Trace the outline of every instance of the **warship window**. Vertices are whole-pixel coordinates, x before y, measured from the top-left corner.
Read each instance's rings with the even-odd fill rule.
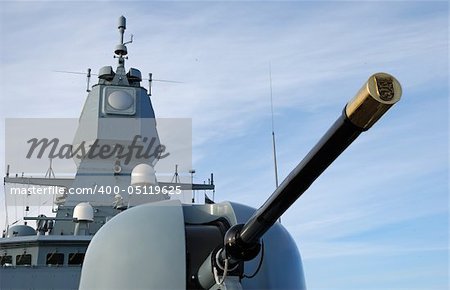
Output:
[[[0,265],[2,265],[2,266],[6,264],[12,264],[12,256],[0,256]]]
[[[69,255],[69,259],[68,264],[71,265],[81,265],[83,263],[85,255],[84,253],[70,253]]]
[[[47,254],[46,264],[49,265],[63,265],[64,263],[64,254],[60,253],[51,253]]]
[[[22,255],[17,255],[16,258],[16,266],[23,265],[31,265],[31,262],[32,258],[31,254],[24,254]]]

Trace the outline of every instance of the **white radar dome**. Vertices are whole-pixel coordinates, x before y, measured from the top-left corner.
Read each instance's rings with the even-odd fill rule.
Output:
[[[133,168],[131,175],[131,185],[148,184],[156,184],[156,176],[155,171],[153,167],[147,164],[139,164]]]
[[[74,209],[73,218],[78,220],[79,221],[88,221],[92,222],[94,219],[94,212],[93,207],[88,203],[90,202],[84,202],[77,204]]]
[[[129,108],[130,108],[133,103],[133,99],[131,95],[124,91],[113,91],[108,97],[108,104],[112,107],[117,110],[125,110]]]

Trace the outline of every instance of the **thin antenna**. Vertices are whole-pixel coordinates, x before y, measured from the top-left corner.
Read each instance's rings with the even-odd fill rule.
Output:
[[[172,80],[160,79],[154,79],[151,75],[148,79],[146,78],[141,79],[144,80],[148,80],[152,82],[157,82],[172,83],[179,84],[183,84],[186,82]],[[81,75],[85,75],[87,74],[83,72],[71,71],[58,70],[54,70],[52,72],[59,73],[72,74]],[[91,71],[90,76],[98,76],[98,74],[92,73]]]
[[[9,222],[8,207],[7,198],[4,198],[5,214],[5,236],[9,229]],[[6,185],[5,180],[3,184],[3,190],[5,194],[6,192]],[[9,175],[9,164],[8,167],[8,173],[7,178]],[[2,236],[3,238],[3,233]]]
[[[273,99],[272,80],[271,67],[271,63],[269,63],[269,68],[270,88],[270,92],[271,112],[271,117],[272,135],[273,155],[274,164],[275,182],[276,187],[277,189],[279,185],[278,176],[277,157],[276,152],[276,142],[275,138],[274,121]]]
[[[151,96],[152,94],[152,81],[153,81],[152,77],[152,73],[149,73],[149,80],[148,78],[149,83],[148,96]]]
[[[52,158],[49,159],[50,162],[49,167],[45,175],[45,178],[55,178],[55,174],[52,167]]]
[[[193,183],[194,183],[193,179],[194,175],[196,172],[194,169],[190,169],[192,170],[189,170],[189,172],[191,176],[191,185],[193,188]],[[195,203],[195,191],[196,190],[192,189],[192,203]]]
[[[89,67],[87,70],[87,85],[86,92],[90,92],[90,87],[89,89],[90,85],[91,71],[91,70]]]
[[[210,185],[214,185],[214,176],[212,172],[211,174],[210,181]],[[215,186],[213,189],[213,196],[212,198],[214,198],[211,200],[215,201]]]
[[[178,183],[180,183],[181,182],[178,171],[178,164],[176,164],[175,167],[175,172],[173,177],[172,178],[171,182]]]

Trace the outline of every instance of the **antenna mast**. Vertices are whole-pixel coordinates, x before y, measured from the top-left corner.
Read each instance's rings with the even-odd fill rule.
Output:
[[[172,178],[171,182],[178,183],[180,183],[181,182],[178,171],[178,164],[176,164],[175,167],[175,172],[173,177]]]
[[[271,69],[271,63],[269,63],[269,70],[270,88],[270,92],[271,112],[271,117],[272,135],[273,155],[274,164],[275,182],[276,187],[277,189],[279,185],[278,176],[278,170],[277,163],[276,146],[275,136],[274,125],[274,119],[273,100],[272,80]]]
[[[130,40],[131,41],[125,42],[124,41],[124,33],[126,29],[126,19],[124,16],[120,16],[122,17],[119,17],[118,25],[118,29],[120,34],[120,44],[116,45],[115,51],[115,55],[114,57],[119,59],[119,66],[123,67],[124,61],[127,57],[127,49],[126,45],[133,42],[133,35],[131,35]]]
[[[90,84],[91,72],[91,68],[88,68],[87,71],[87,85],[86,92],[90,92],[91,91],[90,88]]]
[[[50,162],[49,167],[45,175],[45,178],[55,178],[55,174],[52,167],[52,158],[49,159]]]

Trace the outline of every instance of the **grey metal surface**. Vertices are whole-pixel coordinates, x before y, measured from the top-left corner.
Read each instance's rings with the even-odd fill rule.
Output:
[[[36,235],[36,231],[31,227],[26,225],[13,225],[15,226],[11,226],[7,231],[6,236],[8,238],[19,236],[31,236]]]
[[[145,89],[141,88],[103,85],[95,85],[89,94],[80,117],[79,126],[75,135],[73,144],[76,149],[83,142],[90,144],[97,143],[114,147],[117,143],[127,148],[136,136],[147,137],[149,141],[155,138],[154,147],[160,143],[156,127],[154,111]],[[94,188],[103,185],[113,187],[118,186],[122,189],[126,189],[130,184],[130,174],[134,167],[140,163],[155,164],[157,160],[153,157],[145,160],[133,158],[126,163],[120,162],[121,171],[119,175],[113,169],[117,161],[115,155],[108,158],[91,158],[75,159],[78,166],[76,178],[71,187],[76,188]],[[120,90],[128,93],[132,98],[132,109],[127,109],[125,115],[108,114],[108,96]],[[80,202],[88,201],[95,205],[111,205],[114,201],[114,195],[92,194],[94,195],[69,195],[66,200],[66,205],[75,205]],[[140,196],[131,201],[136,205],[150,201],[148,196],[144,197]],[[124,195],[125,200],[129,197]],[[127,203],[128,199],[123,201]]]
[[[177,200],[170,200],[142,205],[132,208],[115,217],[99,230],[89,246],[83,267],[80,285],[80,290],[97,289],[186,289],[186,266],[184,224],[183,213],[181,203]]]
[[[51,186],[55,186],[68,187],[72,184],[74,179],[72,178],[41,178],[19,177],[5,177],[4,180],[5,183],[13,183],[27,185],[34,185]]]
[[[6,245],[14,243],[28,243],[26,244],[35,243],[42,243],[46,242],[59,243],[71,243],[79,241],[90,241],[92,238],[92,236],[84,236],[64,235],[36,235],[32,236],[27,236],[7,238],[1,239],[0,246],[0,250],[3,250]]]
[[[91,223],[89,223],[89,233],[93,235],[100,228],[110,219],[121,211],[113,208],[112,204],[108,206],[94,206],[94,221]],[[70,220],[66,221],[63,220],[55,222],[54,227],[51,233],[53,235],[59,235],[65,236],[74,234],[75,227],[75,223]],[[68,218],[73,217],[74,206],[68,206],[64,205],[59,207],[56,215],[57,218]]]
[[[219,218],[225,218],[231,225],[244,222],[254,213],[255,209],[243,205],[227,202],[209,205],[182,205],[177,201],[166,201],[137,206],[115,217],[99,230],[89,247],[82,273],[80,289],[149,289],[186,289],[186,273],[185,224],[208,224]],[[283,289],[306,289],[301,259],[299,252],[294,241],[285,228],[281,224],[277,224],[269,230],[264,238],[264,255],[260,271],[251,279],[243,278],[240,285],[230,276],[230,283],[224,289]],[[247,275],[253,274],[261,258],[261,253],[256,259],[245,263],[244,270]]]
[[[264,245],[264,255],[261,268],[254,278],[250,279],[243,279],[241,283],[244,289],[296,289],[301,290],[306,289],[304,274],[301,257],[294,240],[282,224],[276,223],[266,234],[263,239]],[[248,220],[255,211],[255,209],[238,203],[231,203],[233,209],[238,223],[242,223]],[[250,275],[257,269],[261,254],[251,261],[245,263],[245,274]]]
[[[60,290],[73,290],[78,289],[79,280],[81,272],[81,266],[75,266],[54,267],[44,266],[22,266],[20,267],[0,267],[0,289],[5,290],[22,290],[26,289],[43,290],[57,289]]]
[[[220,202],[222,203],[210,204],[199,205],[193,204],[183,204],[184,220],[185,223],[192,223],[194,224],[207,223],[217,219],[221,217],[226,218],[231,225],[236,224],[236,220],[234,212],[232,207],[229,202]]]

